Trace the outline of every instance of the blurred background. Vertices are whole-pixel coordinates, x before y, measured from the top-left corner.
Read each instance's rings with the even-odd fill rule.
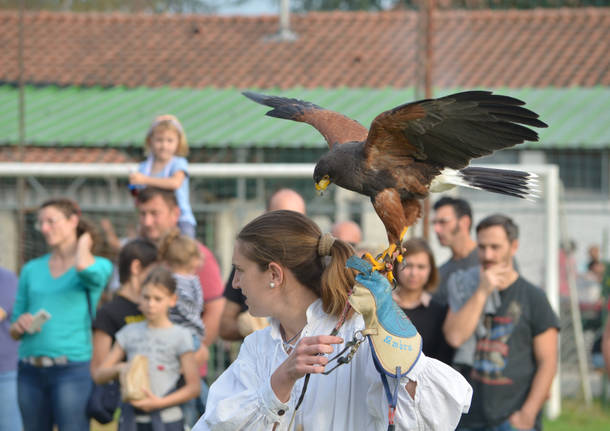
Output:
[[[264,117],[265,109],[245,99],[240,93],[249,90],[303,99],[345,114],[367,126],[378,113],[407,102],[468,89],[485,89],[523,99],[551,127],[539,131],[541,142],[529,143],[477,160],[478,164],[506,166],[538,173],[542,197],[535,203],[479,192],[452,191],[472,202],[475,223],[494,211],[513,216],[523,232],[517,260],[525,276],[548,291],[562,318],[562,394],[581,397],[582,368],[578,371],[575,337],[584,336],[589,368],[594,369],[592,349],[601,327],[610,285],[604,275],[587,271],[594,253],[601,262],[608,260],[610,221],[610,1],[606,0],[281,0],[129,0],[0,0],[0,265],[17,271],[22,263],[45,252],[44,241],[34,227],[36,206],[49,196],[66,195],[76,199],[90,218],[112,226],[119,238],[135,235],[137,224],[132,197],[127,187],[127,173],[142,159],[145,134],[155,115],[173,113],[184,124],[190,148],[191,201],[198,221],[197,236],[218,256],[225,278],[229,272],[233,237],[242,225],[263,211],[267,197],[279,187],[293,187],[306,198],[308,214],[327,230],[333,222],[352,218],[363,227],[365,243],[372,248],[385,245],[384,230],[366,199],[332,186],[324,196],[316,196],[311,177],[312,165],[327,148],[324,141],[311,126]],[[422,218],[413,233],[428,237],[440,263],[450,256],[430,234],[429,217]],[[574,269],[580,316],[569,309],[568,266]],[[594,394],[605,396],[605,376],[591,372]],[[573,326],[576,318],[583,324],[584,334]]]

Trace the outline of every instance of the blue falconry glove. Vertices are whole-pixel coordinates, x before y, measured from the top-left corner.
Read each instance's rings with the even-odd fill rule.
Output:
[[[354,310],[363,316],[365,327],[363,334],[367,336],[371,345],[373,358],[379,371],[391,377],[400,377],[406,375],[418,359],[422,348],[422,339],[415,327],[403,311],[398,306],[392,298],[392,288],[386,277],[376,271],[372,270],[372,265],[366,260],[353,256],[347,260],[347,267],[354,269],[360,273],[355,276],[357,282],[349,299],[350,304]]]

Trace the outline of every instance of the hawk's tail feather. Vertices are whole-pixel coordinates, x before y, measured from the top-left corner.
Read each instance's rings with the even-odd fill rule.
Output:
[[[529,200],[533,200],[539,197],[538,182],[537,175],[527,172],[522,171],[477,167],[469,167],[459,171],[464,181],[472,187],[493,192],[521,198]]]
[[[458,171],[451,169],[444,169],[439,179],[442,183],[472,188],[511,196],[533,201],[539,197],[538,181],[537,174],[521,171],[479,167],[468,167]]]

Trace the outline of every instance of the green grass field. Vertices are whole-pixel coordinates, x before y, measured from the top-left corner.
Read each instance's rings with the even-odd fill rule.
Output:
[[[580,402],[573,400],[564,400],[562,404],[562,413],[558,419],[554,421],[544,420],[544,431],[606,431],[610,430],[610,403],[603,408],[598,401],[590,410],[585,409],[584,405]],[[116,431],[116,422],[103,426],[93,422],[92,425],[92,431]]]
[[[544,431],[606,431],[610,430],[610,403],[602,407],[598,400],[594,404],[591,409],[587,410],[584,406],[584,403],[574,400],[563,400],[562,405],[562,412],[559,418],[554,421],[545,420],[544,425]]]

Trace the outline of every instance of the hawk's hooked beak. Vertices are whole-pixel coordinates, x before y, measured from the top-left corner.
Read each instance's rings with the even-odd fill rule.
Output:
[[[329,176],[325,175],[321,180],[316,183],[315,184],[316,191],[321,195],[323,191],[327,188],[330,183]]]

